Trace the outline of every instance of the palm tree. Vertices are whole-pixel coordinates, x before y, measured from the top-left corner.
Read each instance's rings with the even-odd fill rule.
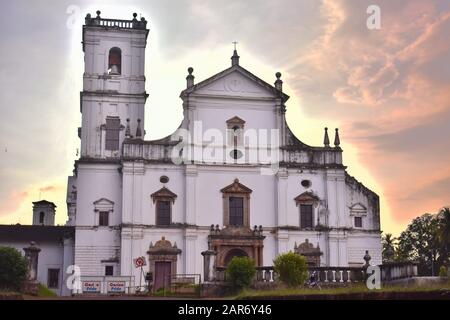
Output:
[[[391,235],[393,234],[388,233],[382,236],[382,253],[383,261],[386,262],[390,262],[394,260],[395,252],[396,238]]]
[[[439,244],[441,251],[441,255],[442,263],[447,264],[449,256],[450,242],[450,207],[443,207],[438,214],[439,221],[438,234],[438,238]]]

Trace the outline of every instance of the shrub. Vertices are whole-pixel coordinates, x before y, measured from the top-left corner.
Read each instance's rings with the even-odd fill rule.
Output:
[[[232,285],[234,289],[241,289],[249,286],[256,273],[255,264],[253,260],[247,257],[237,257],[233,257],[228,266],[226,271],[227,281]]]
[[[22,256],[20,252],[14,248],[8,247],[0,247],[0,289],[13,290],[20,290],[22,283],[26,280],[28,268],[28,264],[26,258]]]
[[[445,266],[441,266],[439,270],[439,276],[444,278],[448,276],[447,273],[447,268]]]
[[[305,257],[295,253],[290,252],[279,255],[274,261],[274,270],[278,275],[280,280],[288,286],[293,287],[303,284],[306,280],[308,276],[307,265]]]

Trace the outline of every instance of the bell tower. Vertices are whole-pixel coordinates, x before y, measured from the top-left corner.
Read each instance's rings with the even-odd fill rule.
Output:
[[[148,35],[147,22],[145,18],[137,19],[137,13],[133,14],[133,20],[106,19],[100,16],[101,12],[97,11],[97,16],[86,15],[82,36],[82,43],[84,54],[83,90],[80,94],[80,107],[82,115],[82,126],[79,130],[79,136],[81,140],[81,158],[113,158],[120,157],[122,141],[127,137],[143,138],[144,116],[145,103],[148,96],[145,90],[145,51]]]

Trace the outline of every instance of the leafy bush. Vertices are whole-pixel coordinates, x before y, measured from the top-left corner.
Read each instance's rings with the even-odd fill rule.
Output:
[[[439,270],[439,277],[443,277],[443,278],[447,277],[447,268],[445,266],[441,266]]]
[[[305,257],[295,253],[290,252],[279,255],[274,261],[274,270],[278,275],[280,280],[288,286],[293,287],[303,284],[306,280],[308,276],[307,265]]]
[[[233,257],[228,266],[226,271],[227,279],[233,287],[235,289],[241,289],[249,286],[251,283],[256,273],[255,264],[253,260],[247,257],[237,257]]]
[[[0,289],[13,290],[20,290],[22,283],[26,280],[28,268],[28,264],[26,258],[22,256],[20,252],[14,248],[8,247],[0,247]]]

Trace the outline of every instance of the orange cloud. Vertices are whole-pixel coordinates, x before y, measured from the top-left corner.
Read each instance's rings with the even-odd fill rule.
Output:
[[[54,186],[45,186],[47,187],[43,187],[38,190],[41,192],[53,191],[57,188]]]
[[[1,204],[0,207],[0,215],[8,215],[17,211],[30,194],[26,191],[12,191]]]

